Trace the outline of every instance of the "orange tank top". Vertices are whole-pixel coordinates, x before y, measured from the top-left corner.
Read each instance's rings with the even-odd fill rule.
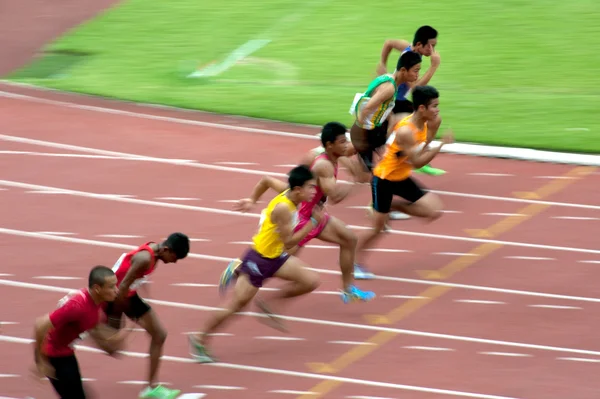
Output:
[[[395,140],[396,136],[396,131],[403,126],[407,126],[411,128],[416,144],[419,145],[426,142],[427,138],[427,122],[420,131],[411,120],[412,114],[399,121],[394,127],[394,131],[387,140],[385,153],[382,158],[373,170],[373,175],[385,180],[396,181],[406,180],[412,173],[413,166],[407,162],[407,157],[403,152],[403,148],[397,144]]]

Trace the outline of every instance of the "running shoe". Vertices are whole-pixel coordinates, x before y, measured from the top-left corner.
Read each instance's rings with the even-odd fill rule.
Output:
[[[234,259],[229,263],[227,267],[222,274],[220,278],[219,289],[221,296],[224,296],[230,284],[237,279],[238,274],[238,270],[242,263],[240,259]]]
[[[344,303],[347,303],[355,301],[361,301],[366,302],[371,300],[375,298],[375,293],[371,291],[363,291],[353,285],[348,290],[342,291],[341,296]]]
[[[188,339],[190,346],[190,354],[197,362],[202,363],[212,363],[216,361],[216,359],[210,355],[205,346],[201,344],[190,334],[188,337]]]
[[[370,280],[375,278],[375,277],[374,273],[370,272],[366,267],[356,264],[354,266],[354,278],[360,280]]]
[[[149,386],[140,392],[139,397],[143,399],[149,398],[162,399],[174,399],[178,397],[182,390],[175,390],[167,388],[161,385],[158,385],[154,387]]]
[[[426,165],[422,167],[414,170],[417,173],[422,173],[434,176],[444,175],[447,172],[441,169],[435,168],[429,165]]]

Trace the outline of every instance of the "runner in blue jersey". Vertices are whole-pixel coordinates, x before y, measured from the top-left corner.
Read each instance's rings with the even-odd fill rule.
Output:
[[[412,51],[426,57],[430,57],[431,63],[430,67],[417,82],[411,83],[404,83],[398,86],[396,94],[396,100],[389,126],[394,126],[395,123],[403,119],[414,111],[411,101],[406,98],[407,94],[413,87],[427,85],[433,76],[440,64],[440,56],[435,50],[438,32],[430,26],[421,26],[416,32],[412,44],[405,40],[386,40],[381,53],[381,60],[377,67],[377,71],[378,75],[387,73],[387,62],[389,55],[394,48],[402,53],[408,51]],[[429,124],[428,140],[427,145],[434,139],[441,124],[441,117]],[[430,165],[427,165],[415,171],[425,173],[431,175],[442,175],[446,171],[434,168]]]

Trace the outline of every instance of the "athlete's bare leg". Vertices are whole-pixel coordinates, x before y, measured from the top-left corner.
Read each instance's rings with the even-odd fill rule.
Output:
[[[151,309],[140,318],[136,322],[143,328],[144,328],[151,338],[149,354],[150,356],[150,364],[148,378],[149,386],[154,386],[156,382],[156,378],[163,350],[163,347],[167,337],[167,333],[165,329],[162,325],[154,311]]]
[[[354,265],[355,253],[357,242],[357,237],[342,221],[334,217],[331,216],[325,228],[317,238],[323,241],[336,244],[340,246],[339,263],[342,274],[343,289],[346,290],[354,283]]]

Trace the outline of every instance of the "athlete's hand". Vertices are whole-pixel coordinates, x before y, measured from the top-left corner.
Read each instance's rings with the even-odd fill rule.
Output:
[[[253,205],[254,207],[254,203],[251,198],[246,198],[240,200],[232,206],[235,211],[243,212],[247,212],[252,209]]]
[[[452,130],[449,130],[445,132],[442,138],[442,144],[450,144],[454,143],[454,135]]]
[[[431,67],[433,68],[437,68],[440,64],[440,55],[434,48],[433,51],[430,57]]]
[[[387,69],[386,65],[380,62],[377,66],[376,71],[378,75],[379,76],[387,73]]]

